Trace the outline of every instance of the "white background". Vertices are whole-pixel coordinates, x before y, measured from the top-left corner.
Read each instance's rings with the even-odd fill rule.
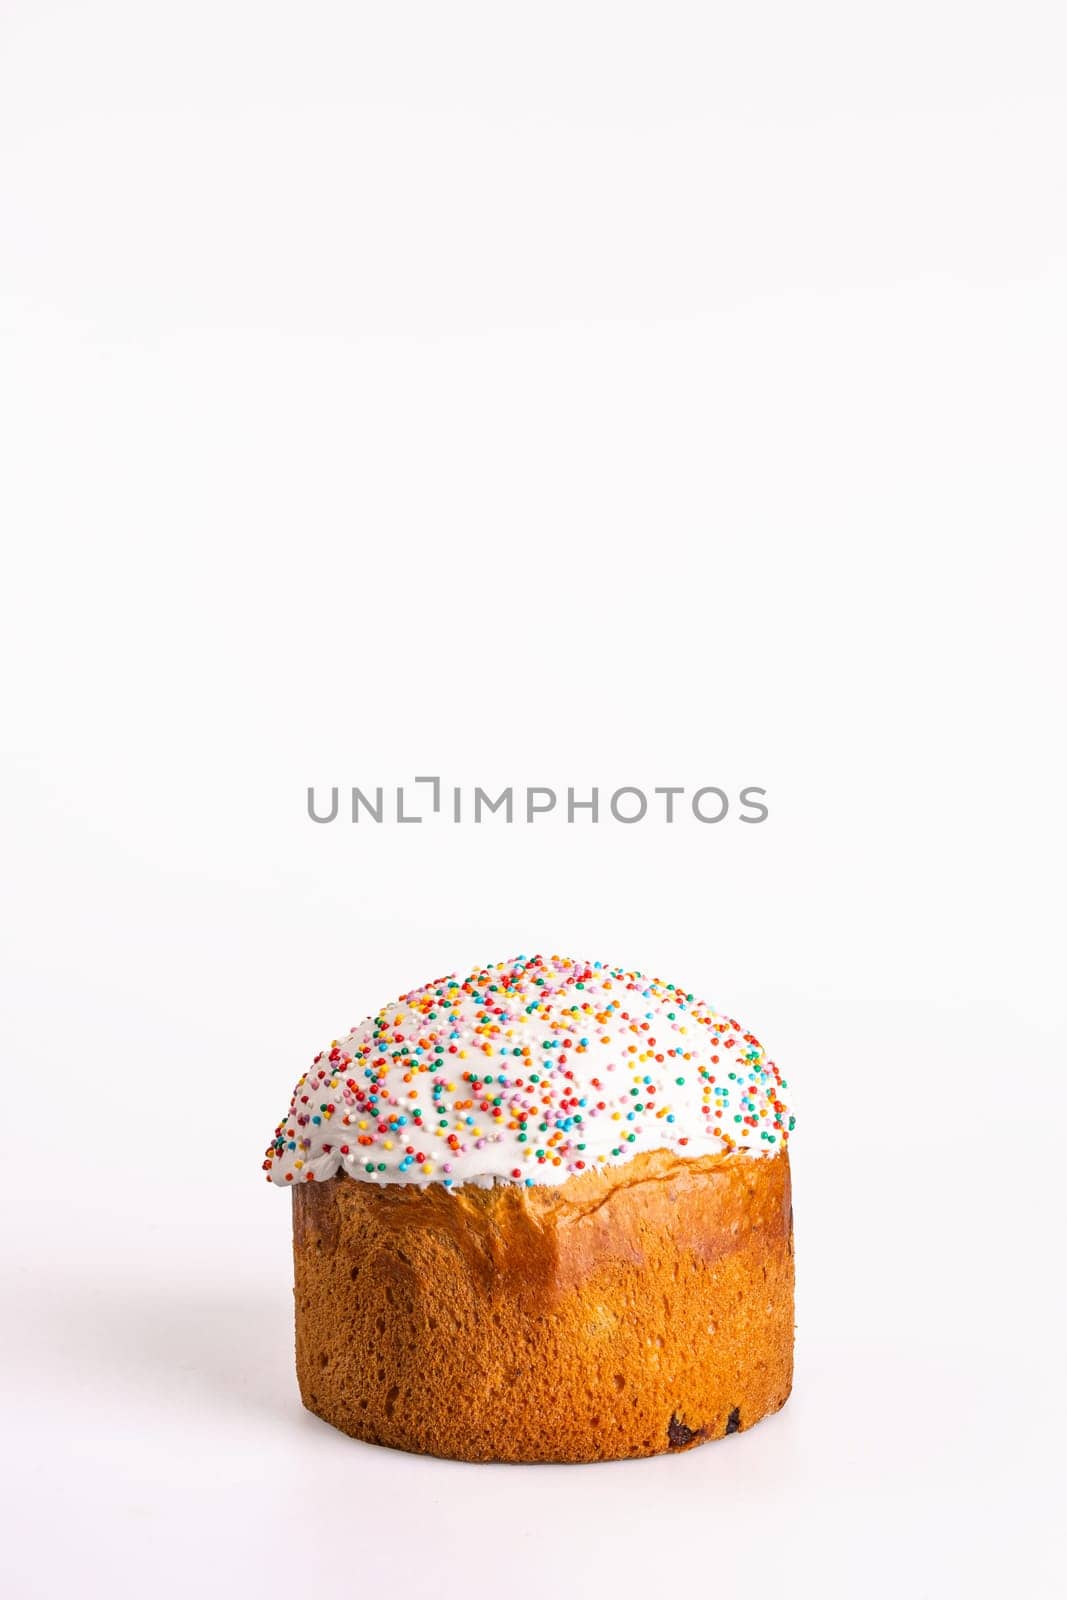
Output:
[[[0,624],[4,687],[3,1402],[0,1566],[10,1595],[564,1595],[1045,1596],[1058,1591],[1064,1397],[1059,1174],[1064,1113],[1062,649],[1067,250],[1063,10],[1036,4],[353,3],[3,3],[0,9],[0,510],[8,547]],[[446,971],[539,948],[617,961],[685,982],[765,1037],[796,1090],[797,1386],[787,1409],[752,1432],[678,1457],[590,1468],[470,1468],[361,1447],[301,1411],[292,1370],[288,1205],[258,1168],[296,1077],[322,1043],[403,989]],[[436,771],[450,784],[766,786],[766,825],[313,826],[305,786],[393,784]]]

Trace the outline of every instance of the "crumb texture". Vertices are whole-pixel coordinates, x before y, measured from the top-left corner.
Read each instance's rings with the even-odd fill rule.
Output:
[[[755,1159],[744,1152],[686,1160],[665,1150],[641,1154],[622,1167],[573,1178],[557,1188],[371,1186],[345,1176],[293,1189],[297,1372],[306,1407],[349,1435],[395,1448],[470,1461],[582,1462],[678,1451],[749,1427],[784,1404],[791,1388],[793,1348],[793,1246],[788,1154]]]

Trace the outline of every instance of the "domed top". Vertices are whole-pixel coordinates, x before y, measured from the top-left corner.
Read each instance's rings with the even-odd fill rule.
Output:
[[[341,1168],[355,1179],[382,1184],[557,1184],[592,1168],[622,1164],[640,1152],[665,1149],[682,1158],[746,1148],[755,1155],[777,1152],[787,1143],[794,1121],[780,1095],[786,1083],[756,1037],[674,984],[606,964],[562,957],[521,957],[429,983],[394,1001],[318,1056],[296,1086],[291,1105],[265,1155],[268,1177],[280,1186],[331,1177]]]

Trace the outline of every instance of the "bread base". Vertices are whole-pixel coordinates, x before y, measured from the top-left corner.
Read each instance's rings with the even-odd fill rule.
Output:
[[[665,1151],[642,1154],[624,1166],[574,1177],[559,1187],[377,1186],[343,1176],[293,1189],[297,1372],[303,1404],[332,1425],[366,1442],[466,1461],[581,1462],[645,1456],[682,1449],[747,1428],[786,1403],[792,1382],[794,1273],[789,1165],[786,1151],[758,1158],[743,1152],[681,1160]]]

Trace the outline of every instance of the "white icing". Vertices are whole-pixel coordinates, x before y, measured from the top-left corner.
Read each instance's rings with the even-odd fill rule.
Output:
[[[383,1008],[318,1057],[299,1082],[263,1164],[278,1185],[331,1178],[341,1168],[355,1179],[382,1184],[490,1185],[496,1181],[555,1186],[582,1172],[627,1162],[640,1152],[663,1149],[686,1158],[743,1148],[755,1154],[775,1153],[787,1143],[793,1120],[780,1095],[785,1083],[755,1036],[674,985],[617,968],[560,957],[520,959],[435,981]]]

